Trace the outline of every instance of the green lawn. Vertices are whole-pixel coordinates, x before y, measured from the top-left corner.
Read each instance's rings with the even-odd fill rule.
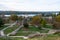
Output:
[[[36,31],[43,33],[47,33],[49,30],[43,29],[43,30],[38,28],[34,26],[29,26],[28,32],[29,31],[37,32]],[[16,25],[13,27],[11,27],[7,29],[3,32],[5,32],[5,34],[7,34],[13,31],[19,27]],[[30,34],[31,32],[24,33],[22,32],[27,30],[23,30],[21,29],[17,32],[16,36],[17,35],[21,36],[20,35],[22,36],[23,34],[26,35]],[[52,28],[52,26],[48,25],[44,28]]]
[[[0,27],[0,30],[5,29],[3,28],[8,27],[8,25],[4,25],[3,27]]]
[[[13,31],[19,27],[16,25],[12,26],[14,27],[10,27],[5,30],[4,31],[5,34],[7,34]]]
[[[18,38],[6,37],[0,37],[0,40],[25,40],[22,38]]]
[[[46,33],[50,30],[40,29],[34,26],[31,26],[29,29],[29,31],[37,31],[41,33]]]
[[[47,25],[43,28],[48,28],[52,29],[54,27],[51,25]]]
[[[36,33],[37,32],[46,33],[50,30],[42,30],[34,26],[30,26],[28,30],[21,29],[14,35],[9,35],[12,36],[28,36],[29,34]]]

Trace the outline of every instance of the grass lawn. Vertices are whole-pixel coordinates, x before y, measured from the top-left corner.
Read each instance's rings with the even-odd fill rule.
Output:
[[[38,32],[45,33],[46,33],[50,30],[42,30],[34,26],[30,26],[28,30],[24,30],[23,28],[18,31],[15,35],[9,35],[12,36],[28,36],[30,34]]]
[[[8,25],[4,25],[3,27],[0,27],[0,31],[1,30],[6,27],[8,27]]]
[[[8,29],[4,30],[5,34],[7,34],[13,31],[19,27],[16,25],[12,26],[14,27],[9,27]]]
[[[5,37],[0,37],[0,40],[25,40],[22,38],[17,38]]]
[[[34,26],[31,26],[29,29],[29,31],[37,31],[41,33],[47,33],[49,30],[40,29]]]
[[[37,32],[35,31],[39,31],[39,29],[35,27],[31,26],[31,28],[30,26],[28,30],[25,30],[21,29],[14,35],[12,36],[26,36],[32,33],[32,31]]]
[[[52,29],[54,27],[51,25],[47,25],[43,28],[48,28]]]

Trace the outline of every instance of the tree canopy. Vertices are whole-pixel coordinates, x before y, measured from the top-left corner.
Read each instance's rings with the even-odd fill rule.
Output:
[[[16,14],[12,14],[10,17],[11,20],[14,21],[18,20],[18,16]]]
[[[1,28],[4,24],[3,20],[4,19],[0,18],[0,26]]]

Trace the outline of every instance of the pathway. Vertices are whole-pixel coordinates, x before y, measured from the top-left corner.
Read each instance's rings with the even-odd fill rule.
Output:
[[[6,29],[10,27],[14,27],[12,26],[16,24],[16,22],[14,22],[14,23],[7,27],[1,30],[0,33],[1,36],[5,36],[4,31]]]
[[[15,30],[12,32],[6,35],[9,36],[11,33],[13,35],[17,33],[18,29],[19,31],[22,26],[23,28],[23,25],[20,26]]]

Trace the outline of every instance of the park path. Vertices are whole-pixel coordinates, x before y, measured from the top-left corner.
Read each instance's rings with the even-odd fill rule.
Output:
[[[3,31],[8,28],[10,27],[14,27],[12,26],[14,25],[18,22],[14,22],[14,23],[7,27],[1,30],[3,30]]]
[[[60,31],[60,29],[58,30],[59,29],[55,29],[45,28],[41,28],[44,29],[49,30],[48,34],[53,34],[59,31]]]
[[[9,36],[11,33],[13,35],[17,33],[17,31],[19,31],[23,26],[24,25],[20,25],[17,29],[12,32],[6,35]]]
[[[52,29],[46,28],[42,28],[50,31],[47,33],[41,33],[31,34],[28,36],[34,36],[38,34],[38,35],[42,35],[53,34],[58,31],[60,31],[60,30]],[[22,20],[22,25],[12,32],[6,35],[8,36],[11,34],[13,34],[17,33],[17,31],[23,26],[23,22]],[[1,35],[4,36],[4,34],[3,30],[7,29],[9,27],[4,28],[1,32]],[[17,23],[17,22],[14,23],[9,26],[10,27],[11,27]],[[10,36],[11,37],[25,37],[23,36]]]
[[[56,33],[58,31],[60,31],[60,30],[55,29],[43,28],[42,29],[50,30],[49,31],[48,33],[43,33],[35,32],[35,34],[30,34],[27,36],[8,36],[11,37],[19,37],[28,38],[36,36],[42,36],[40,35],[44,36],[48,36],[47,35]],[[19,29],[19,28],[14,31],[13,32],[13,33],[18,31]],[[23,25],[23,22],[22,23]],[[9,35],[10,35],[10,34],[9,33]]]
[[[12,26],[16,24],[16,22],[14,22],[14,23],[7,27],[1,30],[0,33],[1,36],[5,36],[4,31],[6,29],[10,27],[14,27]]]

